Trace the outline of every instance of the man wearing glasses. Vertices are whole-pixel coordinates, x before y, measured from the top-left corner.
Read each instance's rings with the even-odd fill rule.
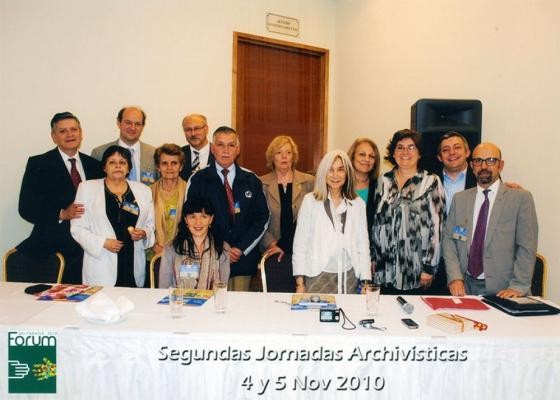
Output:
[[[184,117],[182,122],[182,126],[188,145],[182,147],[185,157],[185,164],[181,172],[181,177],[187,181],[192,174],[198,170],[204,168],[209,164],[214,163],[214,158],[210,150],[210,144],[207,137],[208,133],[208,128],[206,116],[199,114],[191,114]]]
[[[157,173],[154,162],[154,155],[155,147],[140,141],[140,138],[144,128],[146,119],[146,114],[141,108],[134,106],[128,107],[124,107],[118,112],[117,119],[117,126],[120,132],[119,139],[94,148],[92,152],[92,157],[100,161],[105,150],[112,145],[118,145],[128,149],[131,153],[132,157],[133,166],[129,174],[128,179],[134,181],[141,182],[147,185],[153,184],[157,179]]]
[[[504,298],[517,297],[529,294],[537,248],[538,226],[534,202],[532,196],[528,191],[509,187],[499,180],[504,164],[499,147],[491,143],[482,143],[474,149],[470,163],[477,182],[477,186],[454,195],[443,233],[443,256],[445,261],[449,291],[453,296],[495,294]]]

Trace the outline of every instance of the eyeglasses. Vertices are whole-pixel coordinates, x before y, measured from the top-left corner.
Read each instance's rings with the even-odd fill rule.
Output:
[[[486,159],[480,158],[473,158],[472,161],[473,165],[477,166],[481,166],[483,162],[485,162],[487,166],[492,166],[501,160],[499,158],[491,157],[489,158],[484,158]]]
[[[416,145],[412,144],[411,144],[407,146],[399,145],[397,145],[395,149],[395,152],[403,152],[406,150],[410,151],[411,152],[415,151],[417,149]]]
[[[184,132],[186,133],[193,132],[198,132],[205,128],[207,126],[205,125],[201,125],[203,126],[199,126],[184,128]]]
[[[141,122],[135,122],[128,120],[123,120],[123,124],[127,127],[131,127],[133,126],[137,128],[139,128],[143,126],[143,123]]]

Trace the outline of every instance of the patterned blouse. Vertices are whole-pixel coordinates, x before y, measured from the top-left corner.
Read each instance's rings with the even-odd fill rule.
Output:
[[[407,181],[399,192],[395,168],[382,176],[378,181],[376,193],[376,206],[371,235],[371,253],[375,266],[374,281],[386,286],[391,285],[398,290],[408,290],[420,287],[420,276],[422,271],[433,275],[436,272],[440,257],[440,247],[445,205],[445,197],[442,185],[438,177],[426,171],[421,171]]]

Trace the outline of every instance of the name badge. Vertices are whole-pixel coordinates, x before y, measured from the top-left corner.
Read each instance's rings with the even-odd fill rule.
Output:
[[[175,218],[177,214],[177,210],[175,206],[171,206],[169,209],[168,214],[170,218]]]
[[[136,204],[128,202],[123,202],[122,206],[122,210],[126,211],[134,215],[139,215],[139,208]]]
[[[235,202],[234,203],[234,213],[237,214],[241,212],[240,205],[238,201],[237,201]]]
[[[200,270],[200,265],[196,263],[184,263],[186,264],[181,264],[179,268],[179,278],[182,279],[198,279]]]
[[[149,186],[150,185],[156,182],[156,174],[155,172],[147,171],[141,171],[141,182]]]
[[[467,228],[462,226],[455,226],[453,231],[452,238],[456,240],[465,241],[467,240]]]

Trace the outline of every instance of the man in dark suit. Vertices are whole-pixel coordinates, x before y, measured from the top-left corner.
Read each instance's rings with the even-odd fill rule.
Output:
[[[187,196],[187,200],[205,198],[211,202],[215,210],[215,216],[213,222],[215,233],[230,245],[230,254],[231,268],[229,284],[230,290],[241,291],[249,291],[251,277],[256,273],[259,255],[258,245],[267,228],[270,214],[264,194],[262,184],[254,173],[238,166],[235,162],[240,150],[238,135],[231,127],[220,127],[213,134],[212,152],[215,158],[215,162],[193,174],[190,180]]]
[[[454,196],[445,226],[442,245],[450,291],[453,296],[493,294],[505,298],[522,296],[530,293],[531,281],[534,269],[537,246],[538,226],[534,202],[530,193],[522,189],[514,189],[500,181],[500,174],[504,165],[500,149],[492,143],[482,143],[474,149],[471,165],[477,180],[477,187],[458,193]]]
[[[78,118],[69,112],[61,112],[54,115],[51,121],[51,138],[58,147],[43,154],[29,157],[21,188],[19,202],[19,214],[34,226],[30,236],[17,246],[18,251],[37,259],[43,258],[57,251],[63,254],[66,262],[63,278],[63,283],[82,283],[82,265],[83,251],[70,235],[70,219],[80,218],[84,211],[83,205],[74,203],[77,186],[81,181],[103,177],[101,167],[98,161],[78,151],[82,141],[82,130]]]
[[[186,140],[189,144],[182,147],[185,157],[185,162],[182,170],[180,174],[183,179],[187,181],[192,174],[198,170],[204,168],[209,164],[213,164],[215,160],[210,148],[210,144],[207,137],[208,133],[208,128],[206,116],[199,114],[191,114],[184,117],[182,125]]]

